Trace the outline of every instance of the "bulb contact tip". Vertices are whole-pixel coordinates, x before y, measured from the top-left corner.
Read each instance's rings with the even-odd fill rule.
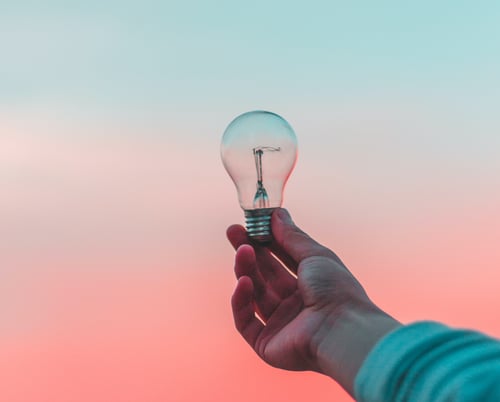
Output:
[[[246,226],[247,232],[250,238],[260,243],[267,243],[272,240],[271,221],[271,215],[275,208],[264,208],[260,209],[250,210],[245,210]]]

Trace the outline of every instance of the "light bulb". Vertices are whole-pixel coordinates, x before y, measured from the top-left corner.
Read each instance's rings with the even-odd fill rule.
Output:
[[[224,166],[236,186],[239,202],[245,214],[248,235],[259,242],[269,242],[272,238],[270,223],[273,210],[282,205],[284,187],[297,159],[297,141],[295,133],[287,121],[278,115],[267,111],[251,111],[243,114],[235,118],[229,125],[223,134],[221,146],[221,156]]]

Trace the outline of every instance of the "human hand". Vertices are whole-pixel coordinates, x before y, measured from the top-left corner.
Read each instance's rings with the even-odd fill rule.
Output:
[[[362,361],[375,342],[384,334],[399,324],[379,309],[372,303],[361,286],[335,253],[321,245],[295,226],[286,210],[278,209],[272,215],[273,243],[265,246],[250,243],[244,228],[238,224],[228,228],[227,236],[236,251],[235,262],[235,272],[238,282],[232,298],[233,313],[236,327],[243,337],[263,360],[273,366],[289,370],[311,370],[327,374],[336,380],[352,394],[352,381]],[[370,328],[371,336],[360,339],[356,332],[368,322],[375,323],[376,332]],[[282,264],[274,256],[278,257]]]

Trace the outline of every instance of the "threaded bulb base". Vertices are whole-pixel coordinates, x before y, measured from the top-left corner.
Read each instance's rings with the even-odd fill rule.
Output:
[[[275,208],[263,208],[261,209],[249,210],[245,210],[246,226],[247,232],[249,237],[254,240],[260,243],[267,243],[272,240],[271,221],[271,215]]]

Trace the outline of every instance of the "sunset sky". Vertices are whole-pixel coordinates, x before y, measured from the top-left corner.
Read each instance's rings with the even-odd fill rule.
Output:
[[[244,221],[233,184],[220,162],[219,148],[223,131],[234,117],[249,110],[270,110],[285,117],[298,134],[299,158],[285,193],[284,205],[304,230],[337,252],[377,304],[403,322],[431,319],[500,336],[498,284],[500,280],[500,6],[500,2],[423,1],[413,4],[385,1],[361,4],[314,0],[297,5],[289,1],[95,1],[77,2],[20,0],[0,5],[0,379],[0,400],[8,402],[313,401],[351,401],[332,380],[314,373],[292,373],[270,368],[256,357],[234,330],[229,302],[234,287],[233,252],[225,238],[226,226]]]

